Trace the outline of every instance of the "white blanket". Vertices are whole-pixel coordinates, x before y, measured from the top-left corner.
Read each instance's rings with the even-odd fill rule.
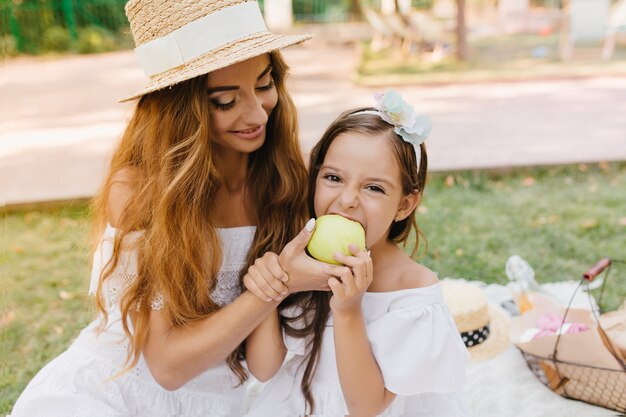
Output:
[[[466,368],[467,378],[466,399],[474,417],[593,417],[618,416],[620,413],[578,401],[566,399],[554,393],[537,379],[530,370],[518,349],[512,345],[506,351],[491,359],[467,364]],[[578,283],[572,281],[542,285],[542,288],[555,297],[565,307]],[[471,281],[484,290],[489,302],[498,305],[512,298],[510,290],[505,286],[495,284],[487,285],[483,283]],[[590,301],[586,292],[578,290],[571,306],[578,308],[590,308]]]

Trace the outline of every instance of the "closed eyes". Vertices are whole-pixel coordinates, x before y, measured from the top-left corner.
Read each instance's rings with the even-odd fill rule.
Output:
[[[216,99],[212,99],[209,101],[212,107],[218,110],[223,111],[231,110],[238,101],[237,96],[230,101],[226,103],[223,103]],[[271,90],[275,87],[275,83],[270,73],[268,84],[256,87],[256,91],[265,92]]]

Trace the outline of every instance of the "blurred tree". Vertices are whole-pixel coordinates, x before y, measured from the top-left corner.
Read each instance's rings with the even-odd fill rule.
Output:
[[[351,19],[355,19],[361,16],[361,11],[360,0],[350,0],[349,9],[349,14],[351,18]]]
[[[466,32],[465,11],[466,4],[466,0],[456,0],[457,8],[457,22],[456,29],[457,49],[456,56],[457,54],[457,59],[462,61],[466,60],[468,56],[468,52]]]

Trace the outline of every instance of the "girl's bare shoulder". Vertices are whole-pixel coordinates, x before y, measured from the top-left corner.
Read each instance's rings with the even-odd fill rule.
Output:
[[[436,274],[428,268],[416,262],[407,255],[405,255],[395,260],[394,264],[381,271],[384,276],[379,277],[375,277],[374,284],[374,288],[370,290],[384,292],[395,291],[418,288],[427,287],[437,284],[439,282]]]
[[[432,286],[439,282],[436,274],[428,268],[407,257],[407,261],[402,263],[402,265],[398,265],[397,276],[397,285],[399,286],[398,290],[426,287]]]

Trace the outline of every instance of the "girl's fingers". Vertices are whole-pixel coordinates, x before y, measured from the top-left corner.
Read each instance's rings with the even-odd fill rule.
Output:
[[[345,266],[340,266],[327,264],[324,268],[324,272],[327,277],[334,277],[339,278],[348,271],[349,271],[349,267]]]
[[[337,252],[334,256],[338,261],[343,263],[347,266],[351,268],[355,280],[359,288],[363,289],[362,288],[369,285],[367,281],[367,275],[366,260],[360,256],[347,256],[341,253]],[[358,252],[359,255],[366,252]]]
[[[341,298],[345,296],[345,291],[343,286],[339,280],[334,277],[332,277],[328,279],[328,285],[334,296]]]
[[[259,289],[254,280],[247,274],[246,274],[243,279],[244,286],[245,286],[248,291],[249,291],[258,298],[266,302],[271,302],[272,298],[269,297]]]
[[[367,252],[359,248],[358,245],[354,244],[350,244],[348,247],[353,256],[357,256],[360,254],[358,253],[363,253],[367,254]]]
[[[354,256],[362,260],[364,264],[365,268],[364,283],[368,286],[372,282],[373,278],[373,265],[371,257],[369,253],[365,251],[361,250],[355,245],[350,245],[350,249],[354,254]]]
[[[340,275],[341,282],[343,286],[346,293],[351,295],[357,291],[356,285],[355,278],[351,269],[346,267],[342,275]]]
[[[275,290],[266,280],[266,276],[263,275],[255,265],[253,265],[248,269],[248,274],[254,281],[257,287],[268,297],[272,299],[278,300],[282,299],[280,292]],[[271,282],[276,282],[282,286],[284,286],[280,281],[276,281],[274,277],[270,275],[268,278]]]

